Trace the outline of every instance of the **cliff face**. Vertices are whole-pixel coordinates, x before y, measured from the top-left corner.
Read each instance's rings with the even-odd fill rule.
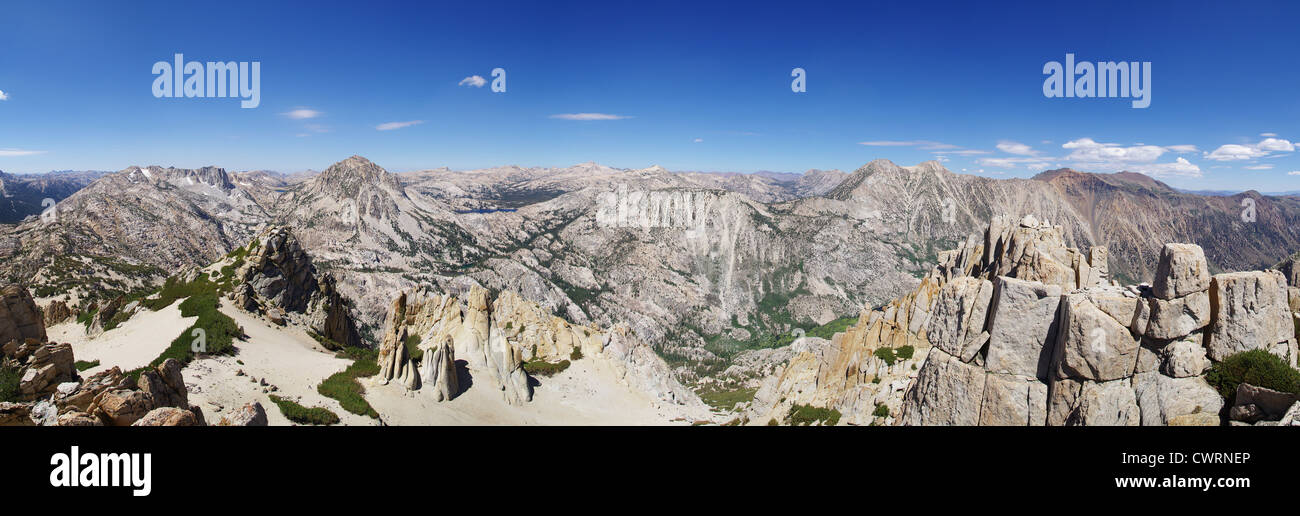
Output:
[[[532,400],[532,380],[523,367],[524,362],[535,361],[555,363],[567,360],[597,360],[612,368],[623,383],[648,395],[659,403],[676,405],[694,410],[703,418],[708,411],[697,395],[675,380],[667,364],[625,325],[607,329],[572,323],[509,291],[501,292],[494,297],[485,288],[473,286],[463,294],[438,294],[422,288],[400,293],[392,304],[379,352],[380,382],[398,382],[413,391],[429,391],[438,402],[454,398],[459,388],[456,372],[460,360],[475,384],[501,390],[505,401],[518,406]],[[405,343],[412,336],[417,336],[423,360],[411,358]]]
[[[1212,275],[1201,247],[1189,244],[1164,245],[1152,284],[1123,287],[1108,281],[1107,249],[1095,247],[1085,252],[1065,246],[1061,229],[1027,216],[1016,225],[996,216],[981,239],[972,236],[956,250],[942,253],[939,264],[915,291],[861,317],[859,324],[820,349],[800,353],[765,383],[748,415],[750,422],[783,421],[794,403],[841,410],[845,422],[920,425],[1108,425],[1217,424],[1224,400],[1203,378],[1211,363],[1250,349],[1266,349],[1296,366],[1297,347],[1289,304],[1300,300],[1300,290],[1289,288],[1281,271],[1258,271]],[[915,350],[912,361],[883,362],[905,346]]]

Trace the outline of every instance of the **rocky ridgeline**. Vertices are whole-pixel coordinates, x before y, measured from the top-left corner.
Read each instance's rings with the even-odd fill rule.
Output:
[[[26,290],[20,287],[11,286],[3,289],[3,299],[0,303],[0,336],[7,341],[0,349],[3,353],[2,364],[4,368],[21,372],[15,400],[0,401],[0,426],[193,426],[205,424],[201,410],[188,404],[188,393],[181,372],[181,365],[176,359],[167,359],[155,368],[142,370],[134,381],[116,367],[82,379],[76,371],[72,347],[68,344],[45,342],[45,328],[40,312]]]
[[[591,326],[576,325],[509,291],[502,292],[493,299],[487,290],[477,285],[461,296],[436,294],[422,288],[401,293],[393,303],[379,351],[380,374],[373,380],[382,383],[396,382],[413,391],[429,392],[439,401],[452,399],[459,391],[456,360],[465,360],[467,368],[484,373],[473,379],[474,383],[500,389],[507,403],[518,405],[531,401],[533,395],[529,377],[523,366],[525,361],[558,362],[580,356],[586,359],[607,360],[629,386],[647,393],[661,402],[706,410],[699,397],[673,379],[667,364],[625,326],[604,330]],[[418,335],[424,360],[419,364],[411,358],[404,344],[411,335]]]
[[[264,315],[274,323],[283,325],[292,319],[298,319],[313,332],[343,346],[362,346],[361,340],[347,302],[337,289],[332,275],[317,271],[311,258],[288,228],[276,226],[263,230],[248,246],[242,265],[233,272],[237,284],[228,297],[238,306],[247,311]],[[227,258],[237,263],[240,258]]]
[[[800,354],[763,385],[747,415],[753,423],[783,422],[792,403],[839,409],[845,422],[920,425],[1111,425],[1220,424],[1224,400],[1203,378],[1211,363],[1243,351],[1265,348],[1295,366],[1297,351],[1291,306],[1300,305],[1300,289],[1289,288],[1281,271],[1255,271],[1211,275],[1202,250],[1191,244],[1165,244],[1153,284],[1123,287],[1108,283],[1107,250],[1096,246],[1085,253],[1065,246],[1061,229],[1027,216],[1015,226],[996,216],[982,238],[971,237],[957,249],[940,254],[940,263],[914,292],[862,316],[858,325],[835,338],[830,345]],[[902,360],[886,368],[876,352],[882,348],[897,349],[905,345],[916,348],[912,362],[924,361],[916,370]],[[1238,393],[1237,405],[1250,405],[1252,399],[1261,397]],[[890,408],[885,417],[877,405]]]

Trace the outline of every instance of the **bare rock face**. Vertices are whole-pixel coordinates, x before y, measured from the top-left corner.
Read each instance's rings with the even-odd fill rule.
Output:
[[[75,427],[104,426],[103,421],[84,412],[75,410],[60,414],[54,426]]]
[[[1206,356],[1206,350],[1199,342],[1199,338],[1193,337],[1174,342],[1165,346],[1161,352],[1160,361],[1160,372],[1170,377],[1177,378],[1200,376],[1210,367],[1211,363]]]
[[[1225,400],[1202,377],[1172,378],[1156,372],[1137,374],[1132,379],[1133,389],[1136,394],[1141,411],[1142,425],[1167,425],[1171,420],[1179,416],[1206,412],[1216,414],[1222,409]]]
[[[40,310],[27,290],[19,285],[9,285],[0,290],[0,346],[13,340],[22,343],[31,338],[43,343],[47,339],[43,318]]]
[[[990,310],[988,357],[988,371],[1045,379],[1056,330],[1053,318],[1061,298],[1060,286],[999,276],[992,306]]]
[[[1208,265],[1203,251],[1200,246],[1192,244],[1168,243],[1162,248],[1159,261],[1152,286],[1152,294],[1159,299],[1170,300],[1203,291],[1209,288],[1210,278]]]
[[[1059,377],[1105,382],[1131,376],[1136,363],[1140,340],[1132,334],[1129,328],[1093,304],[1086,293],[1074,293],[1063,297],[1060,319],[1061,325],[1056,356]]]
[[[1210,304],[1210,295],[1206,292],[1202,291],[1167,300],[1157,297],[1148,298],[1151,316],[1147,326],[1146,335],[1153,339],[1164,340],[1180,338],[1205,327],[1211,321]]]
[[[1253,423],[1260,420],[1278,421],[1284,417],[1290,408],[1300,401],[1300,397],[1294,394],[1261,387],[1242,382],[1238,387],[1230,415],[1233,420]]]
[[[192,411],[174,407],[159,407],[149,412],[133,423],[131,426],[202,426],[200,421]]]
[[[1209,358],[1219,361],[1237,353],[1262,348],[1282,357],[1294,366],[1296,362],[1295,351],[1296,343],[1295,332],[1289,307],[1286,279],[1279,271],[1253,271],[1215,275],[1211,282],[1210,289],[1211,318],[1213,322],[1206,336],[1206,346]]]
[[[407,310],[406,301],[406,294],[402,293],[394,302],[388,318],[387,328],[379,348],[378,361],[381,370],[377,378],[382,385],[395,381],[409,390],[420,389],[421,381],[416,362],[410,358],[410,354],[405,345],[408,335],[407,327],[404,322]]]
[[[289,313],[301,314],[306,324],[318,334],[342,345],[356,347],[362,343],[347,302],[338,291],[333,276],[318,272],[311,259],[289,228],[276,226],[266,229],[251,242],[245,264],[235,273],[241,284],[232,294],[232,299],[245,310],[276,310],[278,314]]]
[[[187,390],[181,374],[181,366],[178,360],[168,358],[154,370],[147,370],[141,373],[137,385],[141,391],[150,395],[158,407],[175,407],[183,409],[189,409]]]
[[[0,402],[0,426],[31,426],[36,425],[30,417],[33,404],[30,402],[22,403],[16,402]]]
[[[959,359],[939,350],[932,350],[924,366],[917,377],[915,385],[906,392],[904,404],[906,408],[901,419],[901,424],[910,426],[925,425],[962,425],[971,426],[979,424],[987,374],[983,368],[975,365],[962,363]]]
[[[104,391],[96,397],[88,411],[92,415],[100,419],[106,426],[129,426],[156,408],[156,403],[151,395],[142,391],[125,389],[109,391]]]
[[[979,422],[980,426],[1042,426],[1046,424],[1047,385],[1035,378],[1013,375],[989,373],[986,379]]]
[[[70,307],[64,302],[60,300],[55,300],[45,307],[44,312],[44,324],[48,327],[62,322],[72,317],[74,313]]]
[[[1133,389],[1128,378],[1104,382],[1084,381],[1076,405],[1067,418],[1066,425],[1075,426],[1138,426],[1140,422],[1140,412]]]
[[[425,384],[433,393],[435,401],[449,401],[459,393],[458,376],[455,364],[454,343],[450,337],[445,337],[440,345],[425,351],[423,358],[422,370]]]
[[[244,405],[220,421],[218,426],[268,426],[269,423],[266,412],[260,402],[253,402]]]
[[[529,378],[523,367],[523,358],[521,350],[511,345],[505,338],[505,330],[493,325],[489,333],[488,343],[485,352],[487,370],[497,385],[499,385],[507,402],[512,405],[520,405],[532,400],[533,393]]]
[[[19,385],[21,394],[26,399],[31,399],[54,392],[58,384],[76,379],[77,374],[71,345],[67,344],[46,343],[36,348],[26,360],[26,368]]]
[[[102,371],[84,380],[65,392],[61,387],[53,398],[61,411],[69,408],[88,413],[89,408],[96,397],[103,392],[112,390],[127,389],[134,387],[129,378],[124,375],[117,366],[110,369]]]
[[[378,376],[379,381],[383,384],[395,382],[409,390],[418,390],[421,386],[420,374],[417,368],[417,363],[412,359],[404,343],[407,335],[405,328],[401,328],[395,338],[391,339],[386,338],[381,347],[381,360],[379,364],[381,370]]]
[[[982,340],[987,314],[994,290],[993,284],[989,281],[967,276],[954,279],[941,288],[927,327],[927,336],[931,344],[950,354],[968,360],[989,337],[985,334]]]

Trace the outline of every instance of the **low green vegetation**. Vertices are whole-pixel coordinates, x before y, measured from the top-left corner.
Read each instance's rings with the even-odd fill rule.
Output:
[[[792,406],[788,419],[793,426],[807,426],[816,424],[820,424],[824,426],[833,426],[837,424],[842,415],[838,410],[821,407],[796,404]]]
[[[337,400],[344,409],[352,413],[379,419],[379,415],[364,398],[364,388],[356,379],[377,375],[380,371],[377,361],[377,352],[365,349],[353,348],[351,354],[339,353],[340,358],[351,358],[355,361],[345,370],[329,377],[318,386],[318,392],[327,397]]]
[[[698,392],[701,399],[707,404],[717,410],[730,411],[739,403],[752,401],[758,388],[740,388],[738,389],[711,389]]]
[[[91,368],[96,367],[100,365],[100,360],[97,359],[93,361],[76,361],[75,366],[78,371],[85,371]]]
[[[873,352],[873,355],[880,359],[890,366],[894,365],[898,358],[894,349],[886,347],[880,347]]]
[[[344,346],[340,343],[329,338],[310,331],[306,332],[315,340],[328,350],[332,351],[341,352],[346,351]]]
[[[898,348],[895,352],[897,357],[902,360],[909,360],[913,358],[915,350],[913,346],[909,345],[905,345]]]
[[[199,353],[232,355],[235,351],[234,341],[243,337],[243,331],[234,320],[219,311],[219,297],[214,284],[208,281],[203,274],[198,279],[188,284],[169,280],[161,291],[161,296],[152,302],[151,310],[169,306],[178,298],[185,297],[179,306],[182,317],[197,317],[196,321],[173,340],[165,351],[146,367],[128,372],[128,376],[135,378],[144,370],[153,368],[170,358],[180,361],[182,365],[187,364]],[[195,349],[201,335],[203,346]]]
[[[292,400],[275,395],[270,395],[270,399],[278,406],[282,414],[290,421],[301,424],[324,425],[332,425],[340,422],[339,417],[329,409],[318,407],[307,408]]]
[[[550,377],[567,369],[572,363],[568,360],[563,360],[559,362],[547,362],[543,360],[534,360],[523,363],[523,368],[529,375],[536,376]]]
[[[1290,367],[1284,360],[1262,349],[1257,349],[1232,355],[1220,362],[1213,364],[1205,378],[1231,405],[1239,385],[1243,383],[1289,393],[1300,395],[1300,372]]]
[[[890,409],[886,405],[882,404],[877,404],[873,412],[873,416],[885,418],[890,416]]]
[[[18,397],[20,392],[19,388],[22,372],[19,368],[13,367],[0,367],[0,402],[9,402],[18,401]]]
[[[421,339],[420,335],[416,334],[410,334],[405,341],[404,344],[411,359],[418,362],[422,359],[423,351],[419,346]]]
[[[570,360],[575,361],[579,360],[583,358],[583,354],[579,346],[575,345],[570,355]]]

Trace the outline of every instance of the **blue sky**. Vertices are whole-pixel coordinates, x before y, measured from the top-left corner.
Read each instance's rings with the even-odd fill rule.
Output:
[[[214,3],[19,2],[5,5],[0,32],[0,170],[23,173],[62,169],[116,169],[140,165],[295,171],[320,168],[358,153],[395,172],[444,166],[460,169],[501,165],[562,166],[591,160],[612,166],[721,171],[854,169],[877,157],[906,165],[939,158],[952,171],[1021,178],[1058,165],[1093,171],[1140,170],[1181,188],[1278,191],[1300,189],[1300,160],[1292,142],[1300,140],[1297,5],[1247,2],[1089,3],[1066,5],[966,3],[676,3],[460,2],[429,5],[371,2],[277,4],[227,1]],[[261,105],[242,110],[237,99],[154,98],[152,65],[177,53],[198,61],[260,61]],[[1044,63],[1063,60],[1068,52],[1081,61],[1148,61],[1152,63],[1150,108],[1133,109],[1128,99],[1048,98],[1043,95]],[[790,72],[795,66],[807,70],[807,93],[792,93]],[[491,69],[505,68],[507,92],[491,92]],[[612,120],[572,120],[579,112],[612,115]],[[476,74],[490,82],[480,87],[461,82]],[[382,123],[417,122],[398,129],[378,130]]]

